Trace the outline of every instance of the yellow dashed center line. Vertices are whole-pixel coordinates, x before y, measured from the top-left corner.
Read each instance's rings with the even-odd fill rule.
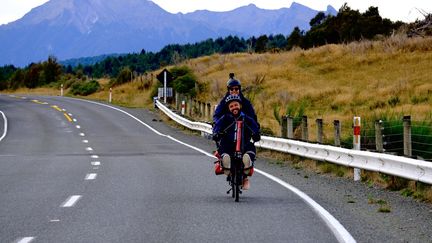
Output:
[[[52,106],[50,106],[58,111],[62,112],[62,108],[61,110],[58,106],[54,105]]]
[[[37,100],[32,100],[32,102],[39,104],[48,104],[45,102],[41,102]]]
[[[63,113],[66,118],[69,122],[70,122],[74,121],[72,119],[67,113]]]

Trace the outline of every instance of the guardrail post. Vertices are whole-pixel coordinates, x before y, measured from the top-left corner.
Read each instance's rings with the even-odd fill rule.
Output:
[[[382,120],[378,120],[376,121],[375,122],[375,138],[376,148],[377,152],[384,152],[383,141],[383,137],[382,133],[383,129],[384,129],[382,124]]]
[[[283,138],[287,138],[287,116],[282,116],[281,119],[281,137]]]
[[[317,131],[317,142],[321,144],[323,143],[323,120],[321,119],[316,119]]]
[[[109,103],[112,103],[112,88],[110,88],[109,91]]]
[[[307,116],[303,116],[302,119],[302,140],[304,141],[308,141],[308,129]]]
[[[353,149],[356,150],[360,150],[361,139],[360,135],[361,119],[360,117],[354,117],[353,122]],[[361,170],[358,168],[354,168],[354,181],[359,181],[361,178]]]
[[[294,138],[293,125],[293,117],[287,116],[287,135],[288,139],[292,139]]]
[[[334,120],[333,125],[334,123],[334,142],[335,146],[340,147],[341,145],[341,125],[339,120]]]
[[[404,116],[403,119],[403,138],[404,150],[404,154],[405,156],[412,157],[412,150],[411,131],[411,117],[409,116]]]

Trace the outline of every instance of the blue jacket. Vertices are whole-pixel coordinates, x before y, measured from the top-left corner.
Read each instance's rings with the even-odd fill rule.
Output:
[[[251,151],[257,153],[254,145],[251,141],[252,138],[255,142],[260,140],[260,130],[258,124],[249,116],[241,112],[240,116],[236,118],[229,112],[222,116],[215,124],[213,128],[213,139],[220,141],[220,145],[218,150],[220,154],[226,153],[232,155],[234,154],[235,150],[235,133],[236,121],[243,120],[243,152]]]
[[[230,113],[230,112],[226,104],[225,100],[229,94],[229,92],[227,92],[225,96],[223,98],[218,104],[213,116],[213,122],[215,123],[224,115]],[[242,101],[242,112],[246,114],[248,116],[255,120],[259,127],[259,125],[255,111],[250,101],[244,97],[242,93],[240,91],[240,97]]]

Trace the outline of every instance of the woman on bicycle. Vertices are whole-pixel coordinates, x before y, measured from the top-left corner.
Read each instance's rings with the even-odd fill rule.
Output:
[[[227,92],[225,95],[221,100],[217,106],[213,116],[213,122],[215,123],[225,114],[229,113],[228,107],[227,107],[225,102],[226,98],[230,95],[236,95],[240,97],[242,101],[242,109],[243,113],[244,113],[255,120],[259,127],[259,125],[255,111],[250,101],[244,97],[241,91],[241,85],[240,81],[235,79],[234,77],[234,73],[230,73],[229,75],[229,79],[227,82]]]
[[[236,122],[240,120],[243,121],[243,130],[242,137],[243,151],[242,161],[244,165],[245,173],[245,178],[243,181],[243,189],[245,190],[249,189],[249,182],[247,175],[251,176],[250,172],[253,167],[253,161],[255,160],[256,150],[254,143],[251,142],[251,138],[255,142],[260,141],[260,130],[258,124],[254,119],[243,112],[242,105],[242,99],[237,95],[229,95],[225,100],[225,104],[229,112],[218,119],[213,129],[213,139],[219,143],[218,153],[221,155],[223,168],[229,174],[231,166],[231,158],[235,152],[235,139],[236,133],[235,126]]]

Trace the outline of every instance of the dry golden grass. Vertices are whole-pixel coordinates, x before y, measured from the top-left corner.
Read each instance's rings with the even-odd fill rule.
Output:
[[[60,90],[56,90],[51,88],[38,88],[32,89],[24,88],[20,88],[14,91],[6,90],[2,91],[2,93],[9,94],[22,94],[41,95],[60,96]]]

